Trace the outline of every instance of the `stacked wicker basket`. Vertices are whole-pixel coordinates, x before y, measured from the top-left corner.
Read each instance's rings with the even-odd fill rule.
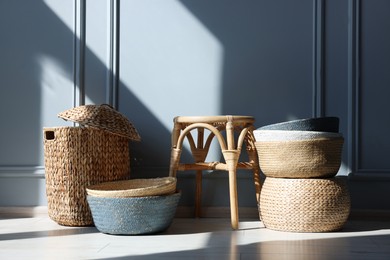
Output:
[[[129,140],[139,141],[140,137],[136,129],[129,120],[109,105],[88,105],[76,107],[62,112],[58,116],[63,119],[79,123],[80,126],[47,127],[43,128],[46,184],[46,192],[48,203],[48,212],[51,219],[62,225],[71,226],[84,226],[93,225],[93,219],[86,198],[86,187],[100,182],[130,179],[130,163]]]
[[[318,232],[333,231],[341,229],[347,220],[350,210],[350,198],[346,183],[342,179],[335,177],[340,167],[342,150],[344,139],[338,131],[339,118],[331,117],[296,120],[262,127],[254,131],[260,167],[266,177],[261,192],[259,206],[259,213],[265,227],[276,230],[298,232]]]

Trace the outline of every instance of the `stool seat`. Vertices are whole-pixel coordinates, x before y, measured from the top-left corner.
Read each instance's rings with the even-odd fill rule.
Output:
[[[226,118],[230,117],[235,123],[243,123],[245,124],[249,123],[254,124],[255,120],[253,116],[245,116],[237,115],[225,116],[221,115],[219,116],[178,116],[174,118],[174,122],[186,124],[187,123],[207,123],[212,124],[223,123],[227,123],[228,119]]]
[[[174,125],[172,133],[171,162],[170,160],[170,176],[175,177],[177,171],[196,170],[196,184],[195,217],[201,217],[202,170],[223,170],[229,172],[229,186],[231,217],[232,228],[237,230],[238,226],[237,177],[237,169],[253,170],[253,174],[257,201],[259,201],[260,191],[260,172],[257,153],[255,146],[255,140],[253,133],[255,119],[251,116],[226,115],[222,116],[178,116],[173,119]],[[224,160],[223,162],[205,162],[212,140],[217,138]],[[194,159],[194,163],[180,163],[180,158],[182,151],[183,143],[186,138],[190,145],[192,155]],[[239,162],[241,151],[244,144],[245,144],[249,160],[246,162]],[[197,131],[197,136],[196,141],[192,135],[191,131]],[[209,135],[205,137],[205,129],[209,130]]]

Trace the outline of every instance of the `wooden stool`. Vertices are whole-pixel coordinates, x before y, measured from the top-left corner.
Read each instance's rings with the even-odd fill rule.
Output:
[[[230,209],[231,211],[231,224],[233,229],[237,229],[239,220],[238,213],[237,186],[236,173],[237,169],[245,169],[253,171],[257,202],[259,202],[260,192],[260,171],[253,133],[254,125],[254,118],[250,116],[193,116],[187,117],[179,116],[174,118],[174,126],[172,136],[172,145],[170,167],[170,176],[176,177],[176,171],[196,170],[196,176],[195,217],[201,217],[202,170],[221,170],[228,171],[229,175]],[[211,143],[215,136],[220,146],[225,162],[205,162]],[[186,137],[190,144],[191,152],[195,162],[190,164],[186,164],[180,163],[180,157],[182,152],[183,142]],[[249,162],[239,162],[242,146],[245,141]],[[191,133],[193,129],[197,129],[197,141],[196,144]],[[204,134],[204,129],[208,129],[210,132],[206,140]],[[221,132],[226,131],[226,140]],[[238,137],[236,141],[235,137],[235,132]]]

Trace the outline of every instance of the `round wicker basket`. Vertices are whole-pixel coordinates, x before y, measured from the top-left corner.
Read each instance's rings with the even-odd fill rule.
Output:
[[[176,190],[176,182],[177,182],[175,177],[165,177],[161,178],[141,179],[124,180],[120,181],[106,182],[95,185],[90,186],[86,188],[87,194],[91,196],[98,197],[107,197],[111,198],[128,197],[133,197],[154,196],[165,195],[174,193]]]
[[[347,220],[350,212],[350,196],[345,181],[339,178],[321,179],[293,179],[273,178],[267,177],[263,185],[260,198],[259,209],[260,216],[266,228],[283,231],[298,232],[320,232],[335,231],[341,229]]]
[[[171,225],[173,219],[181,196],[181,191],[172,194],[160,196],[132,197],[124,197],[114,198],[87,196],[87,198],[92,214],[94,223],[97,229],[103,233],[121,235],[128,235],[149,234],[163,231]]]
[[[337,138],[328,138],[314,139],[298,140],[276,141],[257,141],[255,144],[258,155],[260,168],[266,177],[291,178],[325,178],[334,177],[337,173],[341,165],[342,149],[344,140],[341,136]]]

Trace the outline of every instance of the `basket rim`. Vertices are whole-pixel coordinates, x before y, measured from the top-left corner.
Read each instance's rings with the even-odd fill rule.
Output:
[[[109,197],[113,198],[124,197],[135,197],[156,196],[170,194],[176,192],[176,187],[177,179],[174,177],[159,177],[157,178],[133,179],[108,182],[93,185],[86,187],[87,195],[97,197]]]
[[[296,141],[309,140],[328,139],[332,139],[343,138],[343,135],[340,133],[329,132],[313,131],[309,131],[287,130],[254,130],[253,133],[256,141]]]
[[[96,196],[87,194],[87,199],[89,198],[107,200],[115,200],[119,201],[134,200],[132,201],[141,200],[139,201],[148,200],[152,200],[162,198],[164,198],[176,196],[181,196],[182,192],[181,190],[175,190],[174,192],[166,194],[154,195],[139,196],[131,197],[114,197],[100,196]]]
[[[339,121],[340,121],[339,117],[333,116],[326,116],[322,117],[316,117],[296,119],[292,120],[279,122],[266,125],[260,127],[256,130],[285,130],[292,131],[290,130],[297,131],[320,131],[320,129],[324,129],[322,131],[331,130],[333,130],[328,132],[333,132],[337,133],[339,128]],[[308,130],[299,130],[297,127],[299,126],[305,126],[307,127],[303,127]],[[313,123],[315,126],[307,126],[307,123]]]

